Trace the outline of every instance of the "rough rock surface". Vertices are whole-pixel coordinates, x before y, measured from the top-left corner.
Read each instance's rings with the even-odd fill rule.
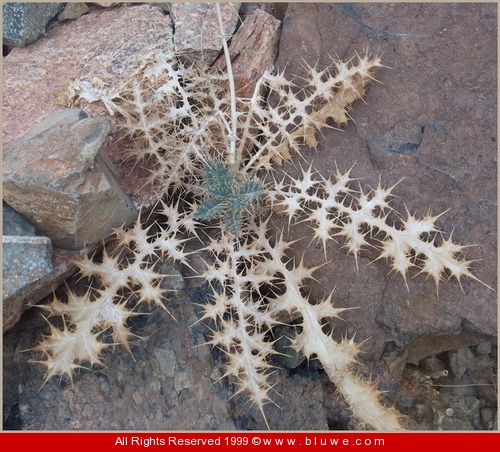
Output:
[[[169,11],[173,21],[175,31],[174,40],[174,47],[176,51],[188,56],[191,59],[207,66],[211,65],[220,52],[222,47],[221,42],[220,30],[215,3],[183,2],[172,2],[169,7]],[[220,6],[225,36],[231,37],[238,22],[238,12],[240,3],[222,3]]]
[[[22,49],[13,49],[3,61],[3,92],[10,94],[3,99],[3,146],[8,145],[28,131],[31,126],[62,106],[56,104],[56,93],[75,79],[96,77],[108,84],[119,84],[126,80],[148,52],[157,49],[172,49],[173,41],[170,17],[151,5],[136,5],[132,7],[97,9],[73,21],[54,24],[42,38]]]
[[[33,333],[43,325],[43,320],[32,310],[23,326],[14,328],[6,334],[4,389],[15,383],[18,393],[4,392],[4,429],[21,428],[25,430],[243,430],[266,430],[266,425],[259,411],[248,406],[246,398],[240,397],[231,398],[235,389],[222,377],[222,356],[213,353],[205,343],[208,330],[197,321],[199,317],[195,304],[207,297],[205,293],[180,290],[178,295],[166,301],[166,306],[172,316],[161,310],[137,318],[131,328],[141,336],[132,345],[133,358],[120,348],[106,357],[107,367],[82,372],[74,379],[73,386],[69,381],[53,379],[40,389],[44,370],[26,362],[36,358],[32,352],[22,352],[33,345]],[[328,428],[326,414],[321,407],[322,391],[317,371],[303,370],[288,378],[284,372],[275,373],[276,390],[280,392],[280,408],[272,406],[267,414],[270,428],[277,430],[324,430]],[[182,278],[171,269],[172,279],[168,288],[182,289]],[[310,413],[305,420],[303,414],[305,409]]]
[[[279,37],[279,33],[281,22],[269,14],[257,8],[252,14],[248,15],[233,37],[229,48],[237,95],[244,98],[249,98],[253,95],[257,81],[265,71],[271,70],[277,55]],[[223,70],[227,67],[225,61],[224,55],[222,55],[214,62],[213,67]]]
[[[4,332],[16,323],[24,311],[25,299],[31,297],[32,293],[37,291],[39,282],[50,275],[53,271],[52,262],[52,243],[48,237],[36,237],[34,228],[4,202],[2,212],[2,280],[3,284],[2,299],[2,319]]]
[[[439,226],[459,243],[478,245],[467,249],[467,258],[480,261],[473,265],[474,274],[487,285],[496,288],[496,195],[496,10],[493,5],[377,4],[290,4],[284,22],[276,67],[287,75],[295,74],[298,85],[303,74],[302,60],[322,68],[331,64],[330,55],[347,59],[366,49],[380,54],[384,65],[375,75],[380,82],[370,85],[365,103],[354,104],[352,114],[353,120],[343,131],[327,130],[317,152],[303,153],[325,177],[335,170],[336,163],[343,172],[355,164],[352,177],[359,177],[362,188],[376,187],[380,179],[385,186],[397,185],[393,204],[403,216],[406,211],[424,216],[430,208],[434,215],[450,210],[439,219]],[[358,272],[353,258],[345,256],[344,250],[333,244],[327,249],[327,264],[315,273],[318,282],[310,285],[313,298],[324,297],[324,287],[335,287],[336,306],[361,308],[344,314],[345,322],[337,325],[338,337],[344,333],[366,341],[363,358],[376,364],[391,347],[412,352],[413,343],[419,347],[417,360],[433,353],[471,345],[497,336],[496,293],[476,280],[442,281],[437,294],[434,282],[417,276],[408,280],[408,290],[400,276],[388,273],[388,266],[383,262],[369,263],[376,257],[368,252],[360,258]],[[324,262],[323,249],[308,247],[304,239],[305,262]],[[294,238],[308,236],[307,228],[295,225]],[[443,349],[437,340],[449,339]]]
[[[116,126],[109,117],[90,118],[80,109],[62,109],[47,117],[16,142],[4,149],[3,192],[4,199],[42,233],[51,239],[54,245],[60,248],[77,250],[96,243],[110,236],[115,228],[133,223],[137,216],[136,209],[114,180],[114,176],[100,154],[106,139]]]
[[[46,32],[46,27],[49,22],[58,12],[62,8],[62,3],[58,2],[48,3],[33,3],[11,2],[5,2],[3,5],[3,45],[19,47],[23,47],[30,43],[35,41]]]

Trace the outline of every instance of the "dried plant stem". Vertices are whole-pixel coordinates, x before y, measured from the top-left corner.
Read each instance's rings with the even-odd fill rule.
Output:
[[[236,170],[240,159],[236,158],[237,123],[236,94],[235,90],[234,77],[228,46],[225,37],[221,11],[219,2],[215,4],[216,8],[220,30],[222,43],[226,62],[228,80],[230,91],[231,121],[228,139],[230,143],[229,156],[229,165],[231,168]]]

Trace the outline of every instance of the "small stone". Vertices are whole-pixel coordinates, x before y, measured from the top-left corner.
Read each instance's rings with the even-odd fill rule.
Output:
[[[167,291],[179,291],[184,289],[186,285],[183,277],[181,273],[169,262],[162,262],[158,268],[158,274],[163,276],[160,283],[161,288]]]
[[[159,364],[163,374],[167,377],[174,377],[176,373],[176,360],[175,353],[171,350],[163,348],[155,348],[154,351],[154,355]]]
[[[442,421],[442,430],[447,431],[468,431],[475,430],[471,423],[467,421],[460,419],[456,419],[452,417],[444,417]]]
[[[435,371],[444,370],[445,368],[445,364],[437,357],[438,356],[432,355],[420,361],[419,364],[422,369],[429,371]]]
[[[140,406],[142,404],[143,400],[143,399],[141,395],[138,391],[135,391],[132,396],[132,398],[136,406]]]
[[[495,421],[497,413],[496,409],[492,407],[485,407],[480,410],[481,421],[485,424],[487,428],[491,430]]]
[[[280,325],[275,328],[274,333],[276,340],[274,347],[276,352],[280,354],[279,359],[284,367],[288,369],[295,369],[304,361],[305,357],[300,353],[291,347],[293,339],[297,336],[292,326]]]
[[[492,348],[492,344],[489,342],[482,342],[476,346],[476,349],[477,353],[484,355],[490,354]]]
[[[90,118],[81,110],[65,109],[55,113],[33,127],[26,135],[4,150],[4,199],[42,233],[52,239],[54,246],[66,249],[79,249],[98,242],[110,236],[114,228],[131,225],[138,213],[132,203],[119,187],[100,152],[107,137],[115,128],[113,121],[109,117]]]
[[[89,11],[89,8],[86,3],[81,2],[73,3],[66,3],[66,4],[61,12],[59,13],[58,18],[59,21],[69,20],[76,19],[80,17]]]
[[[454,376],[456,380],[460,379],[468,368],[474,363],[474,356],[468,346],[460,349],[455,352],[453,351],[449,353],[449,363],[450,369]]]
[[[468,394],[456,394],[446,393],[440,395],[440,400],[443,405],[453,410],[453,418],[469,422],[474,426],[474,428],[480,429],[480,401],[472,395]],[[443,430],[445,426],[443,419]]]

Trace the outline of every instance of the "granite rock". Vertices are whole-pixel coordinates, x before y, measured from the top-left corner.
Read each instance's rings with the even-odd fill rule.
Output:
[[[172,2],[169,9],[173,22],[175,31],[174,38],[174,46],[176,51],[194,61],[207,66],[211,65],[222,49],[221,34],[215,4],[211,3],[187,2]],[[238,11],[241,3],[224,3],[220,5],[225,37],[227,38],[231,37],[236,27],[238,20]]]
[[[46,35],[25,48],[14,48],[3,60],[3,145],[7,146],[28,131],[29,127],[62,107],[57,102],[57,93],[76,79],[88,79],[97,78],[107,85],[115,86],[124,82],[139,65],[144,57],[151,51],[156,50],[168,51],[172,49],[173,37],[170,17],[151,5],[143,4],[127,7],[97,9],[74,20],[55,24]],[[103,106],[87,112],[93,116],[109,114]]]

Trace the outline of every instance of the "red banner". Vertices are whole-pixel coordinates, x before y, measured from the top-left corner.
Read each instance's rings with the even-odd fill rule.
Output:
[[[193,446],[200,448],[259,448],[279,449],[296,448],[335,448],[339,449],[353,447],[389,451],[398,451],[423,447],[433,450],[448,450],[451,445],[470,450],[485,446],[497,448],[500,443],[499,432],[456,433],[448,432],[410,432],[406,433],[348,432],[254,432],[247,433],[239,432],[115,432],[111,433],[93,432],[64,433],[34,432],[1,432],[0,437],[0,445],[20,448],[27,446],[38,452],[63,450],[67,449],[73,451],[137,449],[151,448],[155,449],[168,448],[178,449]]]

